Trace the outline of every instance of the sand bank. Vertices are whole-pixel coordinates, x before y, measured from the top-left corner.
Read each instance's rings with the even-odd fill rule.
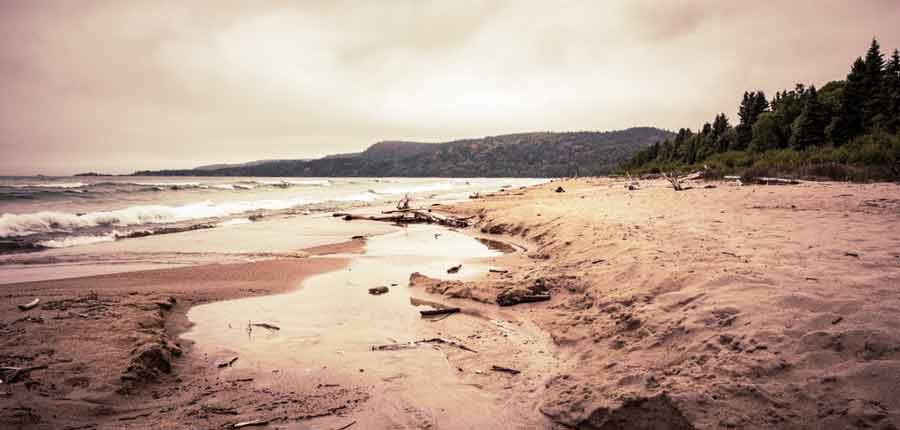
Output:
[[[640,190],[628,191],[623,181],[576,179],[452,206],[454,213],[478,216],[477,229],[501,238],[520,238],[529,248],[527,261],[508,266],[509,274],[495,274],[487,280],[453,286],[448,292],[488,300],[504,289],[526,287],[541,278],[553,295],[552,301],[514,307],[551,335],[563,361],[546,380],[539,410],[553,420],[572,427],[609,429],[630,428],[896,428],[900,423],[900,295],[896,289],[900,282],[900,186],[889,184],[806,183],[794,186],[740,186],[726,182],[707,189],[702,182],[687,191],[675,192],[665,182],[643,182]]]

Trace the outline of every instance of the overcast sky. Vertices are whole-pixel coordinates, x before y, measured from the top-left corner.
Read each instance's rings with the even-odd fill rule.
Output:
[[[900,1],[635,1],[534,2],[398,1],[100,1],[0,0],[0,174],[68,174],[89,170],[118,173],[147,168],[181,168],[210,163],[275,158],[301,158],[361,150],[378,140],[397,139],[436,141],[525,131],[608,130],[640,125],[695,128],[722,110],[732,118],[743,90],[761,89],[771,94],[798,81],[820,84],[845,76],[853,59],[864,53],[873,35],[878,37],[886,51],[900,46]]]

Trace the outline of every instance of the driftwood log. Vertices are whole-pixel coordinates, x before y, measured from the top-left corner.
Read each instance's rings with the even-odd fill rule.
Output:
[[[27,311],[38,306],[40,302],[40,298],[37,298],[32,301],[26,304],[20,305],[18,307],[22,312]]]
[[[425,310],[421,310],[420,313],[422,317],[429,316],[433,316],[451,314],[460,312],[460,308],[454,307],[450,307],[446,308]]]
[[[396,343],[380,345],[375,345],[371,347],[371,351],[389,351],[415,348],[420,345],[428,343],[433,344],[443,344],[455,347],[473,353],[477,353],[477,351],[462,344],[445,338],[430,338],[404,343]]]
[[[232,428],[240,428],[254,426],[261,426],[268,425],[268,421],[261,419],[254,420],[242,422],[239,422],[232,425]]]
[[[342,217],[345,221],[360,220],[365,220],[396,223],[397,224],[414,224],[418,223],[431,224],[436,224],[448,227],[457,228],[464,228],[470,226],[466,218],[461,218],[436,214],[424,209],[398,209],[384,212],[382,216],[371,216],[355,215],[347,213],[334,213],[333,217]]]
[[[449,274],[453,274],[458,273],[462,266],[461,264],[460,264],[447,269],[447,273]]]
[[[500,366],[494,365],[491,368],[492,371],[508,373],[515,375],[516,375],[522,372],[519,370]]]

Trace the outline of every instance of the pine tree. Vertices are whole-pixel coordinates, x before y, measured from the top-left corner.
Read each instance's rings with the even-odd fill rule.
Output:
[[[900,132],[900,53],[896,48],[891,58],[885,68],[883,87],[884,87],[883,93],[885,94],[887,100],[884,104],[884,113],[883,113],[885,129],[890,133],[896,133]]]
[[[757,92],[745,92],[742,99],[738,114],[740,122],[736,128],[737,136],[737,141],[734,149],[739,150],[746,149],[752,139],[752,127],[759,116],[761,114],[769,109],[769,104],[761,90]]]
[[[885,109],[886,99],[884,92],[883,82],[884,68],[884,58],[877,40],[873,38],[865,59],[865,68],[863,84],[866,99],[863,105],[863,123],[866,131],[871,131],[880,126],[884,119],[882,115]]]
[[[826,132],[830,141],[837,145],[845,144],[855,137],[863,133],[864,129],[863,114],[863,109],[866,99],[865,77],[866,65],[862,58],[857,58],[853,65],[850,73],[848,74],[842,95],[840,109]]]
[[[806,99],[803,111],[793,124],[793,133],[791,137],[791,145],[798,149],[802,149],[812,146],[822,145],[825,141],[825,129],[827,124],[827,120],[824,107],[819,100],[815,86],[811,86],[806,95]]]
[[[728,140],[726,137],[728,133],[732,128],[727,117],[724,113],[721,113],[715,117],[712,127],[712,136],[715,148],[715,152],[724,152],[728,150]]]

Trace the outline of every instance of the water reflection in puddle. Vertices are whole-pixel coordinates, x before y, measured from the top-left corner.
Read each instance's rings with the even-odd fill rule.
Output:
[[[353,256],[349,268],[308,278],[297,291],[286,294],[213,303],[192,308],[188,315],[194,326],[184,337],[196,342],[197,350],[215,357],[239,356],[234,368],[255,371],[262,375],[287,371],[317,377],[354,374],[373,384],[373,396],[380,396],[377,414],[397,415],[388,411],[413,409],[446,416],[460,426],[485,424],[465,412],[472,410],[471,401],[479,402],[480,416],[502,419],[492,408],[489,395],[475,388],[462,385],[441,351],[428,347],[406,350],[372,352],[373,345],[416,340],[422,338],[422,329],[431,322],[423,321],[416,307],[411,305],[408,279],[412,271],[447,279],[464,279],[484,273],[489,268],[475,259],[497,256],[501,253],[463,234],[432,226],[412,226],[397,232],[369,239],[365,254]],[[254,326],[248,333],[248,321],[270,323],[281,328],[276,331]],[[390,292],[377,296],[369,295],[368,288],[389,285]],[[455,275],[446,274],[447,269],[462,262],[462,269]],[[396,422],[373,419],[370,424]]]

